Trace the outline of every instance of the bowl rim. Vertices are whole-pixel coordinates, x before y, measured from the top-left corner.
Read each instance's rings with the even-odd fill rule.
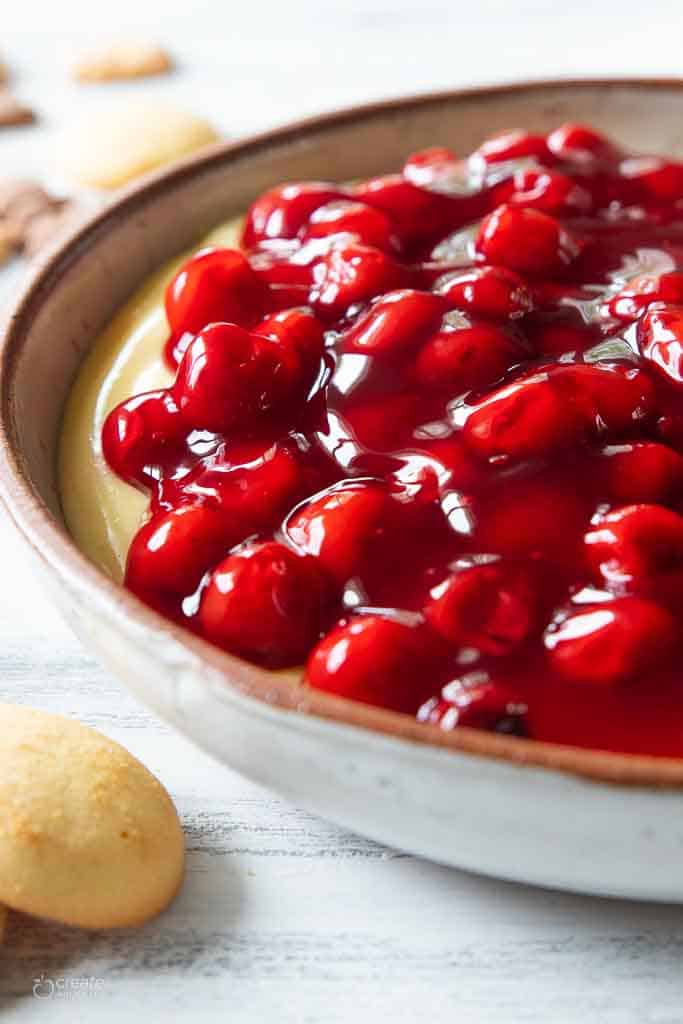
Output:
[[[101,235],[157,195],[207,170],[278,145],[285,145],[312,131],[326,131],[383,115],[478,97],[485,98],[547,90],[620,87],[683,91],[683,78],[620,77],[534,80],[420,93],[357,105],[301,119],[246,138],[215,144],[176,164],[144,177],[121,191],[58,246],[39,259],[0,320],[0,495],[11,520],[43,565],[73,591],[82,591],[93,608],[101,607],[109,617],[136,621],[143,629],[166,633],[190,658],[206,666],[226,687],[269,706],[375,732],[398,741],[577,776],[596,782],[662,788],[683,786],[683,759],[608,752],[495,734],[467,728],[444,732],[437,726],[420,723],[410,716],[292,685],[292,681],[228,654],[149,608],[85,556],[34,488],[24,467],[12,415],[12,380],[17,357],[46,294],[58,285],[72,263]]]

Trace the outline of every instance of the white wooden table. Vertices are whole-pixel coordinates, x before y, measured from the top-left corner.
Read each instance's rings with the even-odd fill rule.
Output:
[[[177,1020],[247,1022],[456,1021],[460,1024],[679,1024],[683,1019],[683,909],[566,896],[465,875],[382,848],[302,812],[219,766],[155,720],[86,654],[43,598],[6,523],[0,519],[0,697],[76,716],[122,742],[164,780],[179,808],[187,834],[188,866],[185,886],[171,910],[139,932],[89,934],[13,916],[0,958],[0,999],[10,1020],[34,1020],[46,1012],[56,1021]],[[71,53],[102,34],[102,10],[75,2],[52,5],[27,0],[7,11],[0,42],[3,56],[20,67],[16,88],[44,114],[42,127],[0,136],[1,172],[51,174],[59,161],[59,136],[76,112],[132,91],[163,94],[213,118],[227,133],[238,134],[311,111],[393,93],[528,75],[680,72],[679,1],[553,4],[480,0],[475,4],[350,1],[336,5],[304,0],[233,5],[171,0],[156,4],[117,0],[117,34],[164,39],[183,59],[183,71],[167,82],[80,91],[64,77]],[[0,276],[0,289],[7,296],[22,271],[14,267]]]

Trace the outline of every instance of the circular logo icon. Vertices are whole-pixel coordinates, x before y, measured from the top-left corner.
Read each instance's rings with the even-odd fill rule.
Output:
[[[43,974],[41,976],[34,979],[33,986],[33,994],[36,998],[43,999],[49,998],[54,994],[55,988],[54,981]]]

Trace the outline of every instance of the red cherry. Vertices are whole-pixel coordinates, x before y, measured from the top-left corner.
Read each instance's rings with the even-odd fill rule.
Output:
[[[446,305],[442,299],[430,292],[405,289],[389,292],[376,301],[366,313],[360,317],[344,335],[342,341],[343,351],[372,355],[390,354],[417,344],[426,336],[437,329],[446,310]]]
[[[178,339],[185,332],[196,334],[208,324],[217,321],[228,321],[250,328],[263,314],[268,304],[268,289],[251,268],[245,256],[238,250],[207,248],[199,251],[185,263],[172,279],[165,292],[165,305],[168,322],[173,336]]]
[[[476,648],[484,654],[501,655],[509,653],[524,643],[535,628],[537,616],[536,601],[530,581],[518,570],[496,561],[479,564],[466,564],[431,590],[430,599],[424,611],[427,622],[454,647]]]
[[[417,714],[418,721],[438,726],[446,732],[458,727],[465,727],[521,736],[527,735],[527,706],[522,697],[510,687],[500,682],[491,680],[486,673],[478,671],[469,673],[448,683],[442,688],[441,696],[432,698],[420,707]]]
[[[409,156],[405,162],[402,173],[405,180],[418,187],[446,191],[453,180],[462,180],[466,170],[463,162],[458,160],[454,153],[448,148],[436,146],[415,153]]]
[[[317,371],[324,352],[324,332],[322,326],[309,308],[299,307],[274,313],[265,318],[254,327],[253,333],[277,342],[281,350],[291,350],[307,368]]]
[[[170,390],[162,390],[141,394],[127,400],[115,407],[105,421],[102,431],[102,450],[108,464],[118,476],[131,483],[151,485],[158,475],[155,470],[173,460],[184,446],[187,429]]]
[[[357,615],[339,622],[316,646],[307,662],[305,680],[311,687],[343,697],[382,707],[414,714],[435,684],[429,678],[434,659],[434,642],[418,617],[400,613],[394,618],[373,614]]]
[[[299,506],[285,522],[283,529],[285,537],[300,553],[316,556],[321,566],[341,585],[358,572],[365,558],[371,553],[373,545],[382,531],[387,508],[387,491],[380,482],[347,480],[332,486]]]
[[[671,271],[659,275],[643,274],[628,281],[624,287],[605,304],[605,311],[607,315],[625,322],[636,320],[651,304],[661,302],[669,304],[683,304],[683,272]]]
[[[629,184],[638,186],[651,199],[657,202],[673,202],[683,197],[683,163],[670,160],[664,160],[657,157],[637,157],[624,160],[620,166],[620,173]]]
[[[489,323],[472,321],[465,314],[449,314],[442,329],[424,344],[416,360],[416,375],[420,385],[434,391],[442,391],[457,394],[491,385],[501,378],[508,368],[521,360],[523,354],[508,334],[500,328]]]
[[[314,282],[314,267],[324,258],[328,257],[332,250],[355,242],[355,236],[348,234],[335,234],[329,236],[310,239],[304,242],[296,240],[276,240],[263,243],[249,253],[250,264],[259,277],[268,284],[270,296],[270,309],[282,311],[293,308],[300,308],[308,304],[310,292]]]
[[[282,544],[271,541],[262,543],[249,542],[231,554],[215,568],[202,596],[199,612],[199,621],[204,637],[230,652],[272,667],[282,667],[300,662],[320,634],[326,599],[324,580],[314,559],[299,556]]]
[[[153,517],[140,528],[132,541],[127,558],[125,584],[132,592],[156,609],[171,614],[179,612],[179,600],[194,593],[204,575],[237,543],[242,540],[246,531],[236,522],[216,511],[200,507],[183,507]]]
[[[669,584],[683,582],[683,516],[663,506],[654,504],[637,504],[618,508],[599,518],[585,537],[586,558],[589,564],[610,586],[640,590],[659,586],[663,588]]]
[[[235,520],[245,524],[244,534],[276,526],[284,513],[305,494],[312,483],[296,455],[281,443],[252,442],[229,445],[223,455],[207,464],[201,460],[190,472],[178,479],[166,478],[162,481],[157,506],[163,509],[185,505],[204,505],[223,512]]]
[[[312,252],[309,245],[302,246],[297,242],[278,243],[273,241],[251,250],[248,257],[251,267],[260,279],[268,286],[270,303],[268,308],[278,310],[304,306],[307,302],[313,278],[312,265],[314,258],[319,258],[319,251]]]
[[[520,459],[544,456],[606,431],[618,434],[638,427],[650,411],[653,398],[651,385],[641,370],[595,365],[559,366],[522,378],[493,392],[475,406],[465,422],[464,437],[471,450],[485,458],[504,457]]]
[[[571,214],[576,215],[590,211],[593,205],[591,193],[571,178],[554,170],[538,169],[521,169],[516,172],[512,181],[501,186],[500,201],[516,206],[523,206],[550,214]]]
[[[563,271],[579,253],[578,245],[554,218],[537,210],[504,205],[497,208],[483,220],[475,244],[478,255],[489,263],[498,264],[523,274],[552,276]]]
[[[348,200],[337,200],[316,209],[305,226],[301,230],[301,236],[304,241],[342,233],[354,235],[355,239],[363,244],[389,252],[395,251],[397,245],[390,220],[383,212],[364,203]]]
[[[565,123],[549,134],[547,141],[548,148],[555,157],[563,161],[585,164],[596,160],[607,161],[615,161],[619,155],[618,149],[607,139],[588,126],[577,123]]]
[[[501,267],[488,266],[462,271],[456,271],[443,276],[436,282],[434,290],[446,300],[449,305],[475,315],[496,320],[516,319],[531,311],[533,304],[531,293],[523,278],[511,271]]]
[[[419,188],[399,175],[390,175],[374,179],[357,186],[356,194],[362,201],[382,211],[388,216],[399,239],[408,246],[442,238],[453,228],[476,218],[479,201],[475,198],[447,196],[425,188]]]
[[[215,323],[197,335],[188,348],[179,367],[173,393],[182,416],[189,428],[227,433],[238,427],[242,430],[251,427],[261,414],[271,408],[278,394],[277,374],[290,371],[283,361],[279,347],[267,339],[253,335],[233,324]]]
[[[676,644],[677,625],[670,613],[653,602],[633,597],[627,597],[582,608],[548,629],[545,636],[545,642],[552,668],[566,680],[579,684],[608,687],[628,683],[667,658]]]
[[[640,369],[619,365],[602,364],[580,365],[574,367],[560,368],[555,371],[558,385],[566,402],[576,401],[577,407],[581,408],[591,434],[611,433],[617,435],[624,433],[640,432],[652,413],[655,402],[655,392],[651,381],[647,374]]]
[[[594,505],[563,481],[550,480],[541,473],[527,479],[507,479],[502,492],[481,495],[474,503],[472,519],[474,523],[473,539],[480,551],[494,552],[517,559],[546,559],[553,567],[561,566],[574,576],[582,555],[581,545],[582,535]],[[556,582],[550,578],[540,581],[543,590],[552,592]]]
[[[298,233],[316,209],[328,203],[349,198],[348,193],[333,184],[322,182],[308,182],[296,184],[289,184],[277,187],[261,195],[250,207],[247,213],[242,238],[243,248],[251,248],[263,241],[276,238],[287,239],[295,238]]]
[[[666,445],[653,442],[642,442],[630,444],[607,446],[600,454],[599,474],[606,479],[606,489],[611,499],[620,503],[655,503],[668,501],[673,496],[683,491],[683,457]]]
[[[656,372],[669,381],[679,384],[683,382],[683,306],[651,309],[637,322],[637,339],[643,358],[648,361]]]
[[[518,131],[507,131],[494,135],[483,142],[476,151],[474,155],[482,159],[488,164],[527,158],[535,158],[542,162],[549,159],[550,155],[545,138],[541,135]]]
[[[401,286],[406,276],[406,271],[380,250],[354,243],[349,243],[334,248],[317,262],[313,269],[314,282],[310,295],[310,303],[317,314],[328,321],[338,319],[353,306],[367,302],[376,295]]]
[[[562,448],[571,446],[579,440],[584,430],[584,420],[577,410],[560,399],[547,375],[539,374],[522,379],[498,389],[474,407],[463,428],[463,436],[469,448],[480,457],[524,459],[546,455]]]

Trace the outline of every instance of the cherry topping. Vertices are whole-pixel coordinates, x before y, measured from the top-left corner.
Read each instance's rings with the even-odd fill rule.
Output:
[[[233,324],[215,323],[196,336],[186,351],[179,368],[173,391],[180,412],[189,429],[205,430],[225,433],[238,426],[248,429],[261,414],[272,407],[280,390],[280,381],[284,378],[287,391],[297,382],[298,372],[284,361],[281,348],[267,339],[250,333]]]
[[[468,446],[481,457],[515,459],[542,457],[608,431],[618,434],[637,427],[648,413],[652,399],[652,389],[642,371],[614,367],[568,365],[555,367],[518,380],[493,392],[474,407],[466,419],[463,433]]]
[[[398,613],[393,617],[376,614],[360,614],[340,621],[313,649],[306,666],[306,682],[314,688],[376,706],[388,706],[397,710],[415,714],[430,690],[424,671],[430,668],[438,647],[417,616]]]
[[[271,541],[262,543],[249,542],[231,554],[216,567],[202,595],[199,616],[200,627],[205,637],[226,650],[273,667],[282,667],[299,663],[321,633],[326,599],[325,582],[315,559],[299,556],[282,544]]]
[[[475,648],[486,654],[499,655],[511,652],[528,638],[537,623],[537,603],[530,580],[524,574],[502,562],[492,561],[464,565],[432,589],[429,602],[425,608],[425,616],[429,624],[453,646]]]
[[[441,696],[432,698],[420,707],[417,714],[418,720],[429,724],[438,725],[442,730],[449,731],[460,726],[521,736],[527,735],[527,706],[522,697],[507,685],[489,678],[486,673],[478,671],[467,674],[446,684],[441,691]]]
[[[158,488],[154,507],[164,510],[185,505],[205,505],[224,512],[246,525],[241,539],[257,530],[275,527],[284,513],[312,487],[321,483],[320,479],[313,469],[304,467],[301,460],[286,444],[258,441],[221,447],[214,457],[198,465],[179,478],[165,477]]]
[[[663,160],[656,157],[638,157],[625,160],[621,166],[621,174],[628,182],[639,185],[649,197],[660,202],[670,202],[683,198],[683,163]]]
[[[566,573],[576,573],[576,564],[581,562],[583,534],[593,507],[585,495],[566,487],[564,482],[532,475],[527,478],[505,477],[504,493],[483,493],[473,504],[472,514],[475,524],[474,536],[479,551],[494,552],[528,561],[532,580],[538,582],[537,565],[539,559],[549,560],[556,569],[560,565]],[[546,598],[553,595],[556,582],[550,573],[538,587],[538,592]]]
[[[314,282],[310,295],[310,304],[322,318],[332,320],[340,318],[353,306],[368,302],[377,294],[402,286],[407,276],[406,271],[380,250],[355,243],[350,243],[333,248],[314,265],[313,272]]]
[[[159,467],[178,456],[188,430],[180,414],[173,395],[169,391],[161,390],[141,394],[125,401],[114,408],[105,421],[102,432],[102,449],[108,464],[117,475],[128,482],[148,485],[157,478]]]
[[[556,219],[537,210],[506,205],[501,205],[485,218],[478,233],[475,245],[479,258],[523,274],[552,276],[563,271],[578,254],[578,246],[568,232],[564,230]]]
[[[403,167],[403,177],[413,185],[424,188],[447,191],[452,187],[453,179],[457,176],[461,178],[465,172],[463,164],[449,148],[436,146],[415,153],[409,156]]]
[[[348,428],[352,433],[356,442],[371,449],[391,450],[411,442],[419,404],[419,400],[416,394],[405,391],[383,395],[373,395],[365,401],[357,401],[349,412],[349,418],[353,423]]]
[[[586,125],[565,124],[546,137],[527,131],[498,134],[469,156],[438,146],[410,155],[401,171],[348,187],[322,182],[291,183],[269,190],[251,206],[244,229],[245,252],[207,248],[187,261],[167,288],[168,360],[178,371],[173,387],[131,398],[109,413],[102,432],[102,452],[115,473],[149,494],[149,517],[131,544],[125,583],[148,604],[227,650],[269,667],[303,666],[310,686],[410,714],[446,729],[468,726],[605,749],[683,756],[683,705],[677,638],[683,613],[683,224],[683,163],[666,158],[630,156]]]
[[[662,588],[666,577],[674,577],[677,583],[683,580],[683,516],[661,505],[636,504],[617,509],[599,518],[585,537],[586,555],[590,564],[604,579],[607,584],[616,588],[643,589],[658,583]]]
[[[218,562],[243,537],[243,528],[222,512],[202,507],[180,507],[152,518],[141,527],[132,541],[128,554],[125,581],[127,586],[140,598],[167,615],[176,613],[181,600],[195,591],[207,570]]]
[[[322,182],[310,182],[299,184],[289,184],[277,187],[265,193],[252,204],[247,213],[242,238],[242,245],[248,249],[267,239],[286,239],[295,238],[317,208],[332,202],[349,198],[348,193],[337,186]]]
[[[606,138],[588,126],[577,123],[566,123],[550,133],[547,139],[548,148],[552,154],[560,160],[582,164],[590,163],[595,160],[612,161],[618,158],[619,152],[615,146]]]
[[[195,334],[211,323],[217,321],[229,321],[250,328],[268,307],[268,289],[254,272],[243,254],[237,250],[208,248],[199,251],[185,263],[172,279],[165,292],[165,308],[172,335],[177,339],[187,332]]]
[[[405,289],[387,293],[371,306],[368,312],[358,318],[351,328],[344,334],[342,343],[344,351],[373,355],[391,354],[416,344],[427,335],[437,329],[446,310],[446,303],[434,293]]]
[[[390,219],[383,212],[364,203],[350,200],[337,200],[316,209],[300,233],[304,241],[342,233],[354,235],[355,239],[365,245],[392,252],[398,247]]]
[[[545,641],[552,667],[562,678],[575,683],[597,686],[615,686],[630,682],[666,658],[676,644],[676,624],[671,614],[653,602],[633,597],[626,597],[584,608],[572,613],[546,632]]]
[[[253,333],[270,339],[278,343],[280,351],[289,351],[307,370],[307,375],[318,370],[324,350],[324,330],[309,308],[302,307],[279,311],[265,318],[254,327]]]
[[[513,272],[502,267],[486,266],[465,271],[456,271],[443,276],[436,282],[435,291],[446,299],[449,305],[473,314],[495,320],[516,319],[531,311],[533,304],[532,295],[523,278]]]
[[[526,158],[536,158],[542,161],[547,161],[550,155],[547,143],[543,136],[521,131],[510,131],[500,133],[489,138],[479,147],[475,154],[489,164]]]
[[[677,384],[683,383],[683,306],[657,308],[646,312],[638,323],[637,334],[640,349],[644,359],[648,361],[656,371],[667,379]]]
[[[557,358],[565,354],[573,353],[580,354],[593,347],[601,340],[599,332],[593,325],[570,323],[563,321],[555,322],[551,320],[537,324],[529,324],[527,334],[533,349],[541,356]]]
[[[264,243],[251,250],[248,257],[250,265],[259,278],[268,286],[270,310],[281,310],[294,307],[300,307],[306,305],[313,278],[312,269],[313,262],[337,240],[336,237],[329,239],[311,241],[302,245],[297,241],[292,242],[279,240]]]
[[[507,183],[499,188],[500,201],[513,205],[526,207],[551,214],[577,214],[585,213],[591,209],[593,202],[590,192],[577,183],[571,178],[559,172],[545,169],[520,169],[515,174],[511,183]]]
[[[667,502],[683,491],[683,456],[663,444],[651,442],[607,446],[601,452],[601,471],[606,477],[606,485],[611,499],[620,503],[652,503]]]
[[[284,534],[298,552],[316,556],[319,562],[338,584],[342,584],[362,568],[362,564],[383,528],[387,507],[387,492],[379,481],[343,481],[331,487],[299,506],[284,524]]]
[[[473,321],[463,314],[449,314],[443,328],[423,345],[416,362],[416,374],[419,384],[431,390],[449,392],[453,395],[490,385],[500,379],[509,367],[520,361],[523,353],[510,336],[502,329],[490,323]]]
[[[357,187],[356,194],[364,202],[384,212],[390,219],[396,233],[403,244],[412,246],[442,237],[451,229],[474,217],[483,206],[480,198],[456,197],[445,195],[430,189],[418,187],[399,175],[391,175],[374,179]]]
[[[605,306],[607,314],[617,319],[627,322],[637,319],[648,306],[660,302],[675,304],[683,304],[683,272],[671,271],[658,275],[644,274],[632,279],[615,295],[609,299]]]

